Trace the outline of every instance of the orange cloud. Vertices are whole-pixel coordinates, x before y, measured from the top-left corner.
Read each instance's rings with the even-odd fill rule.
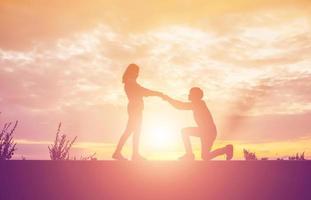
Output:
[[[275,1],[237,1],[229,3],[198,1],[168,2],[152,1],[148,4],[138,1],[124,2],[113,1],[86,3],[75,3],[73,8],[64,7],[61,2],[50,2],[48,6],[38,2],[31,4],[18,1],[3,1],[0,5],[0,21],[3,27],[0,37],[0,100],[4,120],[21,119],[22,123],[17,138],[22,139],[48,140],[54,136],[54,129],[59,121],[63,121],[69,133],[79,136],[82,142],[98,140],[102,142],[113,143],[119,135],[126,120],[126,100],[120,79],[125,66],[131,62],[137,62],[142,68],[140,82],[144,85],[164,92],[181,99],[186,99],[189,88],[197,85],[204,89],[207,102],[215,117],[220,133],[220,138],[253,141],[294,139],[310,134],[310,83],[311,73],[310,6],[308,1],[284,1],[281,5]],[[152,116],[167,116],[174,120],[176,135],[179,129],[192,123],[190,114],[176,112],[158,100],[147,100],[146,105],[146,122],[157,123]]]

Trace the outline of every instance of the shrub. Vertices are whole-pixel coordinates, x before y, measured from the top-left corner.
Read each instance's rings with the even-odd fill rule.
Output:
[[[292,160],[306,160],[305,157],[304,153],[305,155],[304,151],[303,153],[299,155],[299,152],[298,154],[297,152],[295,156],[289,156],[289,158],[287,159]]]
[[[14,154],[14,153],[16,150],[16,144],[13,139],[13,135],[15,131],[18,124],[18,121],[16,121],[13,127],[12,124],[13,123],[5,123],[5,124],[1,132],[0,133],[0,160],[10,160]]]
[[[96,153],[92,153],[94,154],[85,157],[81,156],[80,159],[81,160],[86,160],[95,161],[98,159],[95,157]]]
[[[247,160],[258,160],[255,153],[253,153],[245,149],[243,150],[244,154],[244,159]]]
[[[48,147],[50,155],[51,160],[69,160],[69,152],[71,148],[77,137],[76,137],[71,141],[69,140],[65,134],[61,134],[61,123],[59,123],[58,129],[56,134],[56,138],[55,139],[54,144]]]

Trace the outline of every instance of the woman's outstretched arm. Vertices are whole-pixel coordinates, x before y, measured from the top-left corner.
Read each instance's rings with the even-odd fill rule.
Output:
[[[160,92],[148,89],[141,86],[140,85],[140,89],[144,97],[145,96],[161,96],[164,95]]]

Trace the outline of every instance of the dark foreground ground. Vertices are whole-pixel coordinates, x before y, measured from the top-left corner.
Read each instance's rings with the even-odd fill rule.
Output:
[[[200,161],[192,162],[164,161],[132,162],[104,161],[66,161],[62,162],[44,161],[1,161],[0,166],[0,200],[7,200],[45,200],[49,199],[56,200],[64,200],[131,199],[156,200],[167,199],[212,199],[235,199],[239,200],[268,199],[278,200],[291,199],[295,200],[300,199],[311,200],[311,161],[255,161],[251,162],[241,161],[218,161],[204,162]]]

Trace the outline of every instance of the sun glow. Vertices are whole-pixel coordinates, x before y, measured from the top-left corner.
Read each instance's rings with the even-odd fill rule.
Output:
[[[145,153],[143,154],[149,158],[147,159],[156,160],[175,160],[181,153],[181,147],[182,143],[180,139],[179,129],[175,126],[168,123],[172,121],[166,121],[166,123],[158,123],[161,125],[155,124],[149,124],[146,128],[142,137],[142,149]]]
[[[161,121],[156,120],[147,118],[145,125],[144,124],[142,139],[143,140],[142,144],[145,144],[144,149],[152,153],[153,152],[160,152],[170,150],[174,150],[180,143],[180,136],[179,132],[180,132],[179,128],[177,125],[175,120],[169,119],[163,119],[162,117]]]
[[[170,127],[159,127],[152,130],[150,136],[150,144],[152,148],[159,149],[167,148],[171,146],[171,145],[175,143],[175,142],[173,139],[173,135],[174,133]]]

